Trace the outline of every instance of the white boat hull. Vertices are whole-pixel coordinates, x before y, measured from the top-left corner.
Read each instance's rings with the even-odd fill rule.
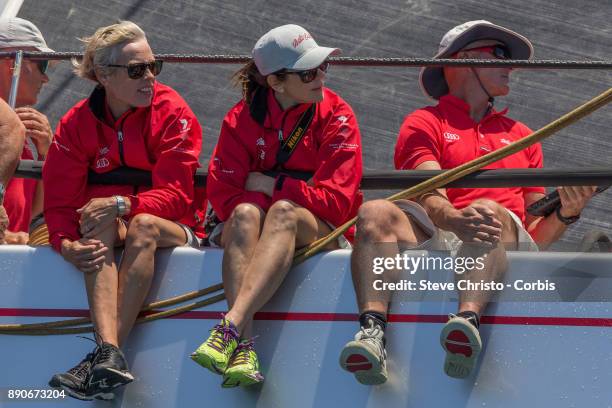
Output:
[[[475,374],[465,381],[447,378],[442,371],[444,355],[438,340],[444,316],[457,308],[454,294],[441,301],[426,298],[420,302],[395,302],[393,308],[395,322],[388,324],[389,381],[381,387],[363,387],[339,367],[338,356],[344,344],[352,338],[358,328],[355,301],[349,269],[349,251],[340,250],[315,257],[291,271],[284,285],[255,321],[256,345],[266,380],[263,386],[249,389],[221,389],[221,378],[196,365],[188,356],[206,338],[211,327],[226,308],[224,301],[177,317],[137,326],[124,350],[136,379],[112,403],[94,402],[89,406],[110,407],[321,407],[342,406],[353,407],[609,407],[612,403],[612,322],[610,310],[612,302],[581,301],[608,293],[612,298],[612,284],[606,275],[612,264],[612,255],[582,255],[570,253],[511,253],[511,269],[507,280],[522,278],[557,281],[556,298],[575,301],[502,302],[491,305],[486,314],[497,318],[480,326],[485,347]],[[49,248],[0,247],[0,324],[41,322],[87,314],[87,304],[82,276]],[[51,374],[70,368],[92,349],[93,343],[74,336],[0,336],[0,407],[45,406],[72,407],[87,404],[73,399],[17,402],[6,399],[8,389],[46,389]],[[202,251],[182,248],[162,251],[157,258],[157,273],[150,300],[163,299],[219,283],[222,251],[211,249]],[[450,274],[430,273],[431,280],[450,281]]]

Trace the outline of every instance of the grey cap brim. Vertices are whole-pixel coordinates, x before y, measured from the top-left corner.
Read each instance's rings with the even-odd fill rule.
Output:
[[[437,59],[446,58],[461,50],[467,45],[473,42],[481,40],[495,40],[504,43],[510,51],[512,59],[527,60],[532,58],[534,51],[531,42],[525,37],[513,31],[494,24],[480,23],[471,27],[459,35],[446,49],[442,50],[432,58]],[[423,67],[420,72],[419,81],[422,90],[425,95],[436,100],[449,92],[448,86],[445,80],[442,67]]]
[[[329,56],[338,55],[342,52],[341,49],[336,48],[322,47],[317,47],[308,51],[303,55],[291,66],[286,66],[285,68],[293,70],[307,70],[315,68],[322,64]]]

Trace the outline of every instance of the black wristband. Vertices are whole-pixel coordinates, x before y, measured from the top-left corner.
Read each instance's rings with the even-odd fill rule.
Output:
[[[574,223],[580,219],[580,214],[573,216],[569,217],[565,217],[560,213],[561,207],[562,206],[558,206],[555,211],[555,213],[557,217],[562,223],[566,225],[570,225]]]

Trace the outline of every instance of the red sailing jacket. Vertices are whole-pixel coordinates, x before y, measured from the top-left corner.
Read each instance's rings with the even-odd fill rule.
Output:
[[[216,213],[222,221],[227,220],[236,206],[241,203],[254,203],[266,211],[276,200],[287,199],[306,208],[320,218],[338,226],[354,216],[362,201],[362,195],[359,189],[362,173],[361,140],[356,118],[350,106],[337,95],[328,89],[324,89],[324,100],[318,103],[311,123],[289,160],[282,166],[287,170],[314,173],[311,186],[302,180],[286,177],[280,189],[275,189],[272,198],[260,192],[245,191],[244,187],[249,172],[272,170],[276,163],[276,154],[280,147],[279,129],[284,139],[288,138],[304,112],[311,104],[301,104],[283,111],[270,90],[267,96],[267,112],[263,126],[253,118],[246,103],[242,101],[235,105],[224,118],[219,139],[209,165],[207,183],[207,195]]]
[[[172,88],[156,82],[150,107],[130,109],[111,126],[104,121],[106,105],[104,89],[98,87],[90,97],[77,103],[60,121],[43,169],[44,193],[44,213],[53,247],[60,252],[62,239],[79,240],[79,216],[76,211],[92,198],[124,195],[130,197],[132,208],[129,216],[146,213],[194,227],[203,219],[204,194],[197,189],[194,194],[193,176],[199,165],[197,160],[201,150],[202,132],[198,120],[185,101]],[[88,185],[87,178],[88,172],[105,173],[123,166],[152,172],[152,188],[121,186]]]
[[[9,182],[6,189],[6,194],[4,200],[4,206],[9,218],[9,225],[8,230],[12,232],[24,232],[28,233],[31,219],[31,215],[32,205],[35,198],[38,180],[32,179],[20,178],[14,177]],[[32,160],[33,156],[26,142],[20,159],[27,160]]]

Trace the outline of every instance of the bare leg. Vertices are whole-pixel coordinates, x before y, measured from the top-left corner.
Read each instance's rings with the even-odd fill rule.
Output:
[[[462,275],[455,275],[456,280],[464,279],[479,283],[481,279],[487,282],[492,281],[501,282],[508,267],[505,245],[514,250],[517,243],[517,233],[516,226],[512,218],[504,207],[495,202],[490,200],[483,199],[476,201],[489,207],[495,214],[496,218],[502,222],[502,242],[492,248],[487,248],[471,244],[463,244],[458,253],[457,257],[467,257],[474,258],[483,257],[485,267],[480,270],[476,268],[467,271]],[[466,291],[460,291],[459,312],[470,311],[474,312],[480,316],[486,307],[494,293],[493,291]]]
[[[222,268],[223,279],[225,295],[228,303],[228,310],[232,308],[235,302],[245,274],[248,264],[252,257],[260,235],[265,214],[261,208],[252,204],[245,203],[237,205],[228,221],[224,225],[221,243],[224,249]],[[250,319],[245,325],[242,333],[243,337],[250,337],[252,334],[252,322]]]
[[[382,279],[386,282],[392,282],[398,280],[397,271],[388,271],[379,276],[373,273],[373,260],[377,257],[389,257],[394,258],[399,252],[399,244],[413,246],[418,242],[423,242],[429,238],[401,209],[391,202],[384,200],[375,200],[364,203],[360,208],[358,214],[356,242],[351,257],[351,266],[352,276],[359,312],[371,311],[387,315],[390,298],[390,291],[375,291],[373,285],[375,280]]]
[[[154,273],[154,260],[155,250],[159,247],[183,246],[187,239],[184,229],[174,222],[148,214],[139,214],[132,218],[128,227],[125,242],[125,248],[119,271],[118,288],[116,295],[117,305],[115,309],[118,316],[117,324],[118,340],[123,344],[132,328],[150,288]]]
[[[114,248],[116,243],[121,243],[125,236],[126,230],[123,222],[117,221],[117,223],[103,231],[94,238],[103,242],[109,249],[105,255],[105,260],[104,264],[99,272],[89,273],[84,274],[85,284],[87,292],[91,318],[97,333],[101,337],[102,341],[118,346],[117,329],[117,287],[118,275],[115,260]]]
[[[284,279],[291,266],[296,246],[303,246],[330,232],[330,228],[306,209],[286,200],[280,200],[272,205],[266,216],[261,236],[245,271],[240,288],[233,306],[227,314],[227,318],[233,322],[241,333],[258,310],[272,297]]]

